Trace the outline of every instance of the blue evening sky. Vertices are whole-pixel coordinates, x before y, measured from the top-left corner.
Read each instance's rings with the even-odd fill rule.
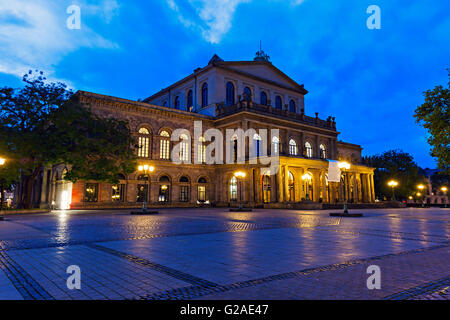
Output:
[[[213,0],[102,0],[98,1],[78,0],[0,0],[0,86],[21,86],[20,76],[30,68],[43,70],[51,80],[59,80],[67,83],[75,90],[84,90],[131,99],[144,98],[189,74],[197,67],[205,66],[215,52],[225,60],[252,60],[262,39],[264,49],[271,57],[272,63],[310,91],[305,100],[305,108],[308,116],[318,112],[320,117],[335,116],[341,140],[363,145],[366,156],[387,150],[399,148],[414,155],[418,164],[424,167],[435,167],[435,163],[428,153],[425,130],[414,123],[413,114],[415,107],[423,102],[422,91],[448,82],[446,67],[450,68],[450,0],[425,1],[415,0]],[[67,7],[74,4],[81,8],[81,30],[66,29]],[[381,8],[381,30],[369,30],[366,25],[368,6],[374,4]]]

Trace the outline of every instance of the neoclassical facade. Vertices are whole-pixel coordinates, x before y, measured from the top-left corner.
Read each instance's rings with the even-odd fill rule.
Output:
[[[241,200],[245,205],[255,207],[295,207],[310,201],[318,204],[343,202],[344,193],[350,203],[374,203],[373,169],[361,163],[361,146],[339,141],[335,118],[320,119],[317,112],[314,117],[305,115],[304,97],[308,91],[274,66],[261,52],[253,61],[224,61],[215,55],[205,67],[196,69],[194,73],[142,101],[134,101],[82,91],[77,93],[83,103],[90,106],[100,116],[126,119],[139,144],[136,154],[139,164],[152,166],[156,170],[147,174],[137,171],[132,174],[119,176],[120,184],[114,185],[97,181],[81,181],[74,184],[64,181],[64,171],[68,169],[63,165],[45,169],[40,177],[41,187],[35,196],[42,207],[49,206],[66,209],[99,208],[137,208],[146,200],[149,206],[234,206]],[[210,129],[215,129],[227,139],[227,130],[240,130],[253,133],[240,141],[232,135],[229,144],[224,141],[223,154],[229,156],[233,163],[207,163],[208,140],[203,135]],[[345,160],[351,164],[344,183],[328,181],[329,162],[333,160]],[[277,132],[276,136],[269,136],[265,144],[259,133],[261,129]],[[172,152],[177,143],[182,164],[174,164]],[[270,167],[257,159],[264,158],[277,158],[276,167]],[[173,141],[173,134],[175,129],[184,129],[185,133]],[[195,125],[201,122],[202,131],[198,137],[194,135]],[[236,178],[234,174],[238,170],[245,173],[245,178]]]

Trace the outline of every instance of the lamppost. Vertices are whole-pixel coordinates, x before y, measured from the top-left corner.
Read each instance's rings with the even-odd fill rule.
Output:
[[[242,171],[238,171],[234,173],[234,175],[237,179],[239,182],[239,189],[240,197],[239,210],[241,210],[243,209],[242,204],[242,179],[246,177],[246,173]]]
[[[447,196],[447,194],[448,188],[446,186],[442,186],[444,187],[441,187],[441,190],[444,195]],[[445,200],[445,206],[443,207],[447,208],[447,200]]]
[[[138,168],[139,171],[144,173],[144,179],[147,192],[144,198],[142,212],[145,213],[146,213],[147,209],[146,202],[147,204],[147,198],[149,194],[149,187],[147,183],[148,179],[149,181],[149,177],[148,173],[150,173],[154,171],[156,169],[152,166],[144,165],[140,165]],[[145,179],[145,176],[147,176],[147,179]]]
[[[392,180],[388,182],[388,187],[389,185],[392,189],[392,199],[393,201],[397,200],[395,198],[395,190],[394,192],[395,187],[399,186],[398,185],[398,182],[394,180]]]
[[[342,175],[343,177],[343,187],[340,188],[343,190],[344,209],[344,214],[348,214],[348,211],[346,197],[345,186],[345,180],[346,178],[345,171],[350,169],[351,165],[347,162],[343,161],[338,163],[338,166],[343,173]]]
[[[425,188],[425,186],[421,184],[416,187],[421,191],[417,194],[418,198],[419,196],[422,202],[422,207],[424,207],[424,202],[421,196],[422,196],[422,193],[421,193]]]
[[[0,180],[1,181],[2,181],[0,185],[0,212],[3,208],[4,199],[3,184],[3,180]],[[0,158],[0,166],[2,166],[6,163],[6,159],[2,158]],[[0,217],[0,220],[4,220],[4,218],[2,217]]]
[[[305,200],[310,200],[309,195],[309,190],[310,182],[312,179],[311,175],[309,173],[305,173],[302,177],[302,181],[303,179],[306,183],[306,191]]]

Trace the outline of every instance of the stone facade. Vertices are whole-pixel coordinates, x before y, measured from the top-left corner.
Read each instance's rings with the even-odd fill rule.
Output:
[[[149,174],[148,181],[140,172],[120,177],[120,184],[116,186],[96,181],[81,181],[73,184],[63,181],[65,166],[61,165],[46,169],[42,174],[41,206],[53,206],[57,208],[135,208],[141,206],[145,195],[149,206],[189,206],[212,205],[222,206],[235,205],[240,201],[249,206],[293,206],[308,199],[318,203],[334,203],[343,201],[343,189],[351,203],[373,202],[375,198],[373,183],[373,169],[361,164],[361,146],[339,141],[334,118],[320,119],[317,113],[314,117],[305,116],[304,97],[307,91],[267,61],[226,62],[215,56],[205,68],[198,69],[190,76],[140,102],[81,91],[77,93],[84,104],[90,105],[93,111],[104,117],[113,117],[127,120],[132,131],[144,147],[137,151],[138,163],[152,165],[156,170]],[[273,143],[267,143],[267,157],[277,157],[277,167],[271,169],[259,162],[250,161],[250,139],[245,139],[245,155],[240,163],[226,164],[216,164],[194,163],[193,159],[199,157],[194,135],[194,123],[201,121],[203,133],[209,129],[219,129],[225,138],[227,129],[256,129],[275,129],[279,130],[277,152],[274,154]],[[192,164],[174,164],[166,154],[166,149],[171,151],[175,143],[169,139],[175,129],[183,128],[190,134],[189,142]],[[353,164],[346,176],[346,185],[327,181],[329,160],[345,160]],[[245,172],[247,177],[237,182],[233,177],[237,170]],[[307,173],[311,178],[310,182],[301,178]],[[231,151],[224,145],[223,154]]]

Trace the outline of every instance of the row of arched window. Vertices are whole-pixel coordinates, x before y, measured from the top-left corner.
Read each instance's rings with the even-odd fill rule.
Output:
[[[202,108],[207,107],[208,105],[208,85],[206,82],[202,85],[201,90],[201,104]],[[189,90],[187,94],[186,104],[187,108],[187,112],[188,111],[192,112],[194,109],[194,95],[193,90]],[[178,96],[175,96],[173,101],[173,105],[175,109],[181,109],[181,103],[180,96],[176,95]],[[165,101],[161,104],[165,107],[167,107],[167,101]]]
[[[138,146],[138,157],[144,158],[148,158],[150,154],[150,131],[146,128],[139,129]],[[160,159],[165,160],[170,160],[170,136],[169,132],[162,130],[160,133]],[[188,135],[182,134],[180,137],[180,150],[179,159],[182,161],[190,161],[190,143]],[[201,136],[199,139],[197,154],[199,163],[206,163],[206,152],[205,139]],[[261,137],[256,133],[253,137],[253,156],[259,157],[264,154],[262,151]],[[294,139],[289,139],[289,155],[295,156],[299,155],[299,149],[297,143]],[[312,144],[307,140],[304,145],[304,156],[310,158],[314,157],[314,152]],[[232,148],[233,158],[236,162],[238,155],[238,138],[236,134],[232,138]],[[276,136],[272,138],[272,152],[276,155],[280,153],[280,138]],[[327,150],[325,144],[320,144],[319,149],[319,157],[322,159],[327,159]]]
[[[226,82],[226,95],[225,106],[231,106],[235,104],[235,85],[231,82]],[[208,106],[208,85],[206,82],[201,85],[201,107],[204,108]],[[187,111],[193,111],[194,103],[194,97],[193,90],[189,90],[187,94]],[[243,94],[243,99],[248,102],[253,101],[253,97],[252,90],[247,86],[245,86]],[[267,106],[269,102],[267,93],[265,91],[261,91],[259,99],[259,104]],[[276,95],[274,105],[276,109],[283,109],[283,99],[281,95]],[[292,98],[288,104],[288,111],[295,113],[297,108],[296,103]],[[176,95],[174,99],[173,105],[175,109],[181,109],[181,103],[180,96]],[[163,106],[167,106],[167,102],[163,101]]]
[[[159,184],[157,201],[161,203],[168,203],[176,199],[171,199],[171,193],[172,181],[168,175],[162,175],[157,182]],[[148,175],[139,175],[136,180],[143,182],[137,185],[136,194],[136,202],[149,202],[149,192]],[[181,176],[179,179],[179,193],[178,202],[189,202],[191,197],[191,190],[190,179],[186,176]],[[86,183],[85,186],[83,202],[98,202],[99,188],[99,183]],[[126,184],[122,183],[111,185],[111,202],[126,202]],[[197,181],[197,201],[203,203],[208,200],[207,193],[207,185],[208,181],[206,177],[200,177]],[[118,179],[125,181],[126,179],[124,175],[120,174]]]
[[[231,106],[235,104],[235,85],[231,82],[227,82],[226,87],[226,95],[225,106]],[[253,100],[252,90],[247,86],[245,86],[243,94],[243,99],[249,102]],[[266,91],[260,91],[259,104],[267,106],[268,104],[268,97]],[[275,108],[279,109],[283,109],[283,98],[279,95],[275,95]],[[288,107],[290,112],[296,112],[297,107],[295,102],[292,98],[289,102]]]

